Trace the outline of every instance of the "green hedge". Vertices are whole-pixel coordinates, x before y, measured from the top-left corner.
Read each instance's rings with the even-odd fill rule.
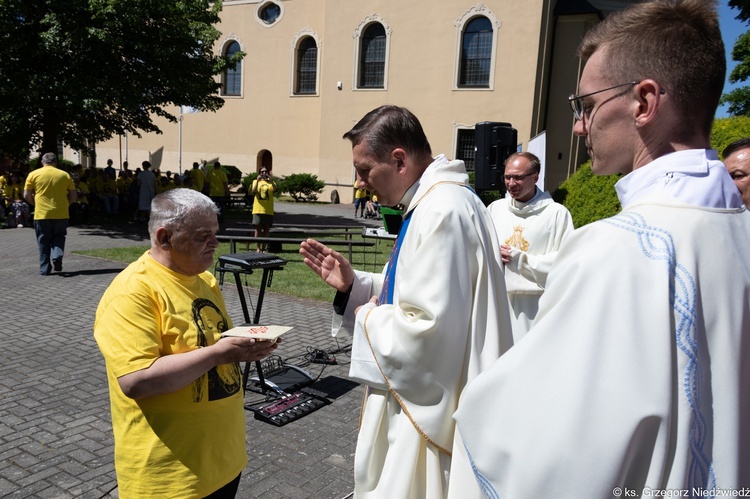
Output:
[[[744,116],[716,119],[713,125],[711,135],[711,146],[721,154],[725,147],[735,141],[742,138],[750,137],[750,117]]]
[[[552,194],[553,199],[562,204],[570,211],[575,227],[577,228],[597,220],[614,215],[620,211],[621,207],[613,185],[620,179],[622,175],[599,176],[592,173],[590,160],[578,169],[578,171],[561,184]]]

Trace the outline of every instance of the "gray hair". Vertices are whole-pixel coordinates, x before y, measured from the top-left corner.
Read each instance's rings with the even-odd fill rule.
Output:
[[[57,165],[57,158],[56,154],[49,152],[43,155],[41,159],[41,163],[44,165]]]
[[[151,210],[148,228],[152,242],[155,241],[156,232],[159,227],[165,227],[173,232],[186,225],[189,219],[193,217],[211,215],[218,216],[219,210],[215,203],[208,197],[201,193],[192,189],[184,188],[176,188],[162,193],[153,198],[151,205]]]

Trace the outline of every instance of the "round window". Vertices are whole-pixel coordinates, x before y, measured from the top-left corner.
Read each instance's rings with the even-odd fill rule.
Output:
[[[281,14],[281,10],[280,6],[274,3],[269,3],[262,8],[259,13],[261,20],[266,24],[272,24],[276,22]]]

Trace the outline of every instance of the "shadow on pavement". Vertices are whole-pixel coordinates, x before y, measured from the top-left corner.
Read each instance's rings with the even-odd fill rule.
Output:
[[[101,269],[97,269],[76,271],[68,272],[64,271],[56,274],[66,278],[70,277],[74,277],[84,275],[96,275],[113,274],[117,274],[123,271],[124,267],[123,268]]]

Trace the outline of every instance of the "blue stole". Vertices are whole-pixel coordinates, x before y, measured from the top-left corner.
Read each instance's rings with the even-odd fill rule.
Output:
[[[386,271],[386,275],[382,286],[379,301],[380,304],[392,304],[393,300],[394,284],[397,264],[402,242],[411,220],[411,216],[414,210],[410,210],[407,214],[402,222],[397,238],[394,244]]]

